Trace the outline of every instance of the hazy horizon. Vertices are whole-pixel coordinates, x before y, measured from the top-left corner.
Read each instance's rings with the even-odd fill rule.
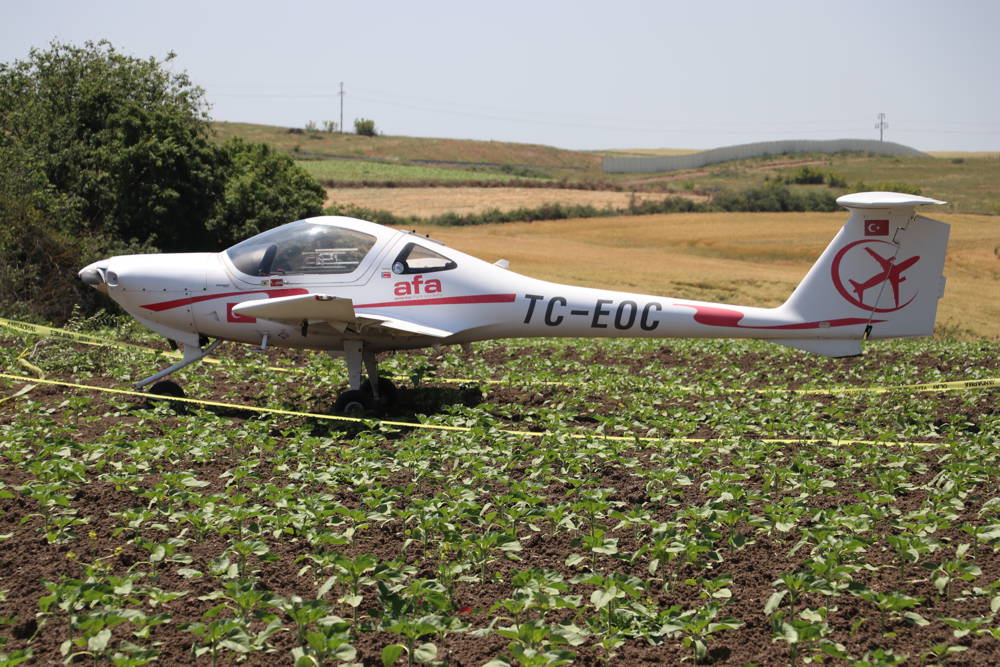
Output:
[[[1000,151],[1000,92],[993,82],[1000,49],[992,33],[1000,18],[1000,4],[959,0],[946,8],[926,0],[871,3],[847,0],[833,7],[791,1],[678,3],[628,0],[612,5],[591,0],[532,3],[516,0],[501,6],[449,1],[352,3],[303,0],[276,5],[259,1],[200,3],[185,0],[156,5],[115,0],[81,3],[56,0],[46,3],[8,2],[0,14],[0,63],[27,58],[31,48],[46,48],[53,40],[74,44],[107,39],[124,53],[143,58],[178,54],[168,67],[188,73],[205,91],[215,120],[292,127],[340,119],[339,82],[344,82],[344,126],[350,132],[355,118],[370,118],[387,135],[509,141],[589,150],[708,149],[721,146],[784,139],[879,138],[876,115],[886,113],[885,139],[926,151]]]

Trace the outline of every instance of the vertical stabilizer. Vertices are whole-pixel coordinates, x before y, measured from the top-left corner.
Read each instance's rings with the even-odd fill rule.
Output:
[[[799,317],[807,321],[847,318],[865,319],[871,339],[928,335],[932,334],[938,299],[943,295],[944,281],[942,273],[950,225],[915,214],[917,205],[946,203],[937,200],[913,195],[885,192],[869,192],[842,196],[836,201],[850,211],[849,219],[781,309],[790,317]]]

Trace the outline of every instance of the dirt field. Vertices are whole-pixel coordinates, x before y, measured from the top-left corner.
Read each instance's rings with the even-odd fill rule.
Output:
[[[417,227],[419,231],[470,254],[492,262],[500,258],[509,259],[512,270],[545,279],[575,284],[758,306],[777,306],[788,296],[846,219],[845,213],[681,214],[457,227]],[[934,217],[952,225],[945,271],[948,280],[944,298],[940,302],[937,322],[940,330],[1000,340],[1000,307],[995,296],[1000,293],[1000,219],[990,216],[939,214]]]
[[[412,215],[427,217],[449,212],[460,213],[477,213],[492,209],[509,210],[519,208],[534,208],[551,203],[567,205],[589,205],[600,208],[606,207],[621,208],[628,206],[632,193],[624,192],[579,190],[555,188],[490,188],[460,187],[449,188],[328,188],[325,206],[333,204],[352,204],[373,209],[386,210],[398,215]],[[636,193],[636,198],[662,200],[666,195],[661,193]],[[695,201],[703,201],[705,197],[690,195]]]

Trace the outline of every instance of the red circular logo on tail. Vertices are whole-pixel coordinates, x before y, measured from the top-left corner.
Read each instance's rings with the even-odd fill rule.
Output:
[[[900,287],[907,279],[902,274],[919,261],[920,255],[907,258],[897,263],[895,253],[896,245],[888,241],[876,240],[859,240],[844,246],[835,256],[832,264],[831,273],[834,286],[847,301],[860,308],[873,312],[884,313],[897,311],[907,306],[916,297],[917,293],[914,289],[909,298],[901,302]],[[841,275],[841,264],[849,254],[853,264],[861,266],[871,265],[871,271],[863,275],[857,275],[857,280],[849,278],[845,282]],[[886,283],[891,290],[893,307],[877,307]],[[893,249],[884,256],[874,248],[881,249],[882,244]],[[867,256],[871,261],[855,260],[856,255]]]

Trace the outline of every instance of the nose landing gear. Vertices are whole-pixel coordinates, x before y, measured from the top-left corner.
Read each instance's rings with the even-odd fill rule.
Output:
[[[199,339],[196,344],[182,342],[183,359],[177,363],[137,382],[133,385],[136,389],[140,389],[165,377],[186,366],[206,358],[222,342],[222,338],[218,338],[203,348],[204,343]],[[177,395],[169,393],[172,389],[170,385],[180,390],[180,387],[173,382],[166,381],[155,384],[153,393],[158,393],[162,395]],[[156,387],[162,386],[167,387],[167,391],[155,391]]]

